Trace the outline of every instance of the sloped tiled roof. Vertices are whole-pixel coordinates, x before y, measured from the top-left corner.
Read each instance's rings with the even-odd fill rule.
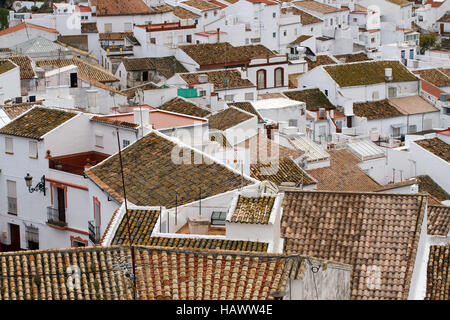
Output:
[[[207,1],[199,0],[187,0],[189,1],[185,1],[181,2],[181,3],[200,10],[205,10],[220,9],[220,7],[219,6],[214,4]]]
[[[308,13],[295,7],[291,7],[287,8],[282,8],[281,10],[282,14],[286,14],[289,13],[300,16],[300,21],[302,25],[307,25],[312,24],[319,23],[323,22],[323,20]]]
[[[307,0],[309,1],[296,1],[295,0],[294,5],[313,11],[318,12],[322,14],[327,14],[337,12],[344,11],[347,9],[343,9],[332,6],[316,1],[311,1]]]
[[[239,194],[236,207],[230,219],[227,219],[227,221],[235,223],[263,224],[268,224],[276,197],[274,196],[249,197],[245,197]]]
[[[437,22],[450,22],[450,15],[449,13],[445,13],[444,15],[437,20]]]
[[[353,269],[351,283],[351,299],[408,299],[409,292],[426,202],[426,197],[421,195],[333,192],[307,191],[286,191],[283,202],[283,212],[281,224],[281,233],[285,240],[285,252],[296,253],[352,265]],[[374,273],[379,273],[381,278],[371,282]]]
[[[174,6],[173,14],[177,17],[181,19],[195,19],[200,17],[199,15],[192,12],[184,8],[177,6],[175,8]]]
[[[30,109],[36,104],[42,104],[38,102],[34,102],[36,103],[29,103],[19,104],[8,106],[10,105],[1,106],[2,110],[7,114],[11,121],[12,120],[13,120],[22,114]]]
[[[393,80],[388,82],[397,82],[416,81],[418,80],[409,70],[398,61],[374,61],[372,62],[365,62],[346,64],[340,64],[332,66],[328,66],[324,67],[325,71],[334,79],[339,86],[344,87],[353,86],[368,85],[387,82],[385,79],[385,68],[391,68],[392,72]]]
[[[425,300],[450,300],[450,245],[432,245],[430,248],[427,271],[427,283]]]
[[[440,204],[441,201],[450,200],[450,195],[431,178],[430,176],[426,175],[421,175],[416,177],[416,180],[419,186],[419,192],[421,192],[426,193],[430,195],[429,199],[429,203],[433,203]]]
[[[32,65],[32,61],[30,57],[26,56],[9,56],[8,59],[12,61],[19,66],[20,70],[20,78],[23,79],[32,79],[35,77],[35,73]]]
[[[344,191],[375,191],[381,186],[363,171],[359,168],[358,164],[360,161],[352,152],[346,149],[337,150],[329,151],[330,156],[330,166],[316,169],[308,170],[307,171],[310,175],[318,181],[317,186],[317,190]]]
[[[57,40],[60,42],[70,46],[87,52],[89,50],[88,45],[88,35],[82,34],[80,35],[62,35],[58,36]]]
[[[270,50],[262,45],[255,45],[239,46],[235,47],[226,42],[225,43],[203,44],[187,45],[178,47],[182,50],[196,62],[200,65],[212,65],[228,63],[236,63],[250,60],[257,57],[270,57],[276,55]]]
[[[414,143],[418,144],[418,145],[432,153],[445,161],[450,162],[450,145],[443,141],[438,138],[434,138],[432,139],[415,140]]]
[[[53,109],[41,107],[36,107],[28,112],[17,118],[0,129],[0,134],[5,134],[12,135],[40,140],[45,134],[77,115],[77,113],[70,112],[57,109]]]
[[[229,107],[231,105],[250,113],[253,114],[258,117],[258,121],[260,122],[264,122],[264,120],[262,117],[253,106],[250,102],[234,102],[232,103],[228,103]]]
[[[212,113],[200,107],[196,106],[196,105],[181,98],[177,97],[165,103],[161,106],[158,108],[160,109],[173,112],[199,117],[206,117],[208,116]]]
[[[412,96],[400,97],[396,98],[392,98],[388,99],[389,103],[404,115],[420,114],[424,113],[435,112],[439,112],[439,109],[437,108],[431,103],[420,95],[414,95]]]
[[[94,80],[102,83],[106,83],[120,81],[114,75],[107,70],[98,65],[90,63],[80,58],[74,57],[75,58],[67,59],[41,60],[36,62],[36,66],[41,67],[52,66],[50,67],[60,68],[71,65],[76,65],[78,68],[78,76],[82,79],[89,82],[89,81]]]
[[[132,240],[132,244],[145,245],[149,242],[153,230],[160,214],[160,210],[150,210],[128,209],[126,214],[121,221],[114,235],[114,237],[111,243],[113,245],[129,245],[130,242],[128,236],[128,223],[130,226],[130,236]]]
[[[253,181],[241,176],[223,165],[213,162],[207,161],[197,164],[198,160],[194,161],[197,151],[189,148],[184,149],[157,133],[151,132],[122,151],[122,157],[125,176],[125,185],[128,201],[140,206],[163,206],[167,208],[173,208],[176,203],[176,195],[178,195],[178,206],[199,200],[200,187],[202,199],[236,189],[241,186],[252,184]],[[120,172],[119,154],[115,154],[101,163],[91,168],[86,171],[87,176],[118,201],[123,201],[122,180],[116,172]],[[181,153],[190,155],[191,164],[185,164],[186,158],[181,159],[179,164],[174,162],[172,153],[174,149],[180,148],[180,158],[182,157]]]
[[[427,234],[432,235],[447,236],[450,231],[450,206],[434,206],[428,205],[428,213],[427,220],[428,224],[427,229]]]
[[[268,180],[274,183],[278,186],[285,182],[291,182],[295,184],[295,186],[303,185],[304,186],[314,184],[316,183],[309,174],[308,174],[296,164],[293,160],[289,159],[281,159],[274,166],[270,165],[266,165],[263,163],[250,164],[250,175],[254,178],[261,181]]]
[[[144,15],[160,13],[168,12],[172,11],[172,6],[166,4],[159,6],[150,7],[146,5],[144,1],[140,0],[91,0],[92,5],[96,6],[96,12],[97,16],[107,16],[130,15]]]
[[[401,6],[406,6],[412,4],[410,1],[406,0],[385,0],[396,5]]]
[[[365,117],[369,120],[380,119],[402,116],[404,114],[388,102],[388,98],[383,100],[360,103],[353,103],[353,111],[356,116],[361,117]]]
[[[313,69],[318,66],[325,65],[332,65],[337,63],[329,56],[327,55],[317,55],[316,57],[315,55],[316,61],[313,61],[308,58],[307,57],[306,61],[308,65],[308,71],[312,70]]]
[[[22,23],[16,25],[3,30],[0,30],[0,36],[18,31],[19,31],[26,28],[32,28],[51,33],[57,33],[56,29],[43,27],[29,23],[22,22]]]
[[[136,128],[140,125],[138,124],[137,124],[125,121],[115,120],[108,117],[100,116],[93,116],[90,120],[95,122],[106,123],[110,124],[127,128]]]
[[[99,33],[99,40],[123,40],[128,37],[133,36],[133,32],[112,32],[110,33]]]
[[[173,56],[166,57],[146,58],[126,58],[122,60],[126,70],[131,71],[156,70],[165,77],[168,78],[172,77],[176,73],[188,72],[187,71],[184,66]]]
[[[325,108],[326,110],[337,109],[320,90],[316,88],[314,89],[310,89],[294,91],[287,91],[283,93],[290,99],[298,101],[305,102],[306,104],[306,109],[309,111],[317,111],[321,108]]]
[[[212,115],[208,118],[209,122],[209,127],[223,131],[230,128],[235,126],[244,121],[251,119],[252,115],[238,110],[238,109],[231,107]]]
[[[445,87],[450,86],[450,77],[449,77],[438,69],[423,69],[425,70],[421,70],[413,71],[413,73],[418,75],[422,78],[421,79],[425,80],[438,87]]]
[[[273,299],[272,292],[285,290],[289,276],[293,278],[301,271],[302,258],[264,253],[244,253],[227,251],[149,247],[134,247],[136,266],[136,285],[137,299],[146,300],[210,300]],[[126,300],[133,299],[133,286],[123,265],[126,263],[131,264],[131,252],[129,247],[94,247],[0,253],[0,273],[16,281],[4,279],[0,283],[0,300],[44,299],[57,300]],[[81,289],[67,285],[67,275],[73,273],[68,269],[69,265],[79,267]]]
[[[7,72],[15,68],[16,68],[16,64],[15,66],[11,61],[7,60],[0,60],[0,74],[6,73]]]
[[[91,22],[87,23],[81,23],[81,33],[97,33],[98,31],[96,22]]]
[[[364,61],[368,61],[373,60],[369,58],[366,53],[362,52],[359,53],[353,54],[346,54],[338,55],[334,55],[335,58],[339,60],[343,59],[345,64],[346,63],[359,62]]]
[[[19,54],[24,55],[42,55],[53,54],[66,53],[71,50],[55,42],[49,40],[43,37],[39,36],[18,44],[11,49]]]
[[[195,238],[180,238],[158,237],[151,237],[146,245],[165,247],[184,248],[189,249],[193,248],[195,249],[218,250],[246,251],[257,252],[267,252],[268,247],[268,243],[262,242],[239,240],[217,239]]]
[[[298,37],[293,41],[288,44],[291,45],[298,45],[302,43],[302,42],[307,40],[311,38],[313,36],[309,35],[301,35]]]
[[[204,75],[205,73],[208,77],[208,83],[213,83],[215,91],[216,90],[232,89],[239,88],[246,88],[255,86],[251,81],[247,79],[243,79],[240,72],[236,70],[220,70],[216,71],[193,73],[188,73],[180,74],[180,77],[189,85],[199,84],[199,75]],[[224,82],[228,79],[228,85]]]

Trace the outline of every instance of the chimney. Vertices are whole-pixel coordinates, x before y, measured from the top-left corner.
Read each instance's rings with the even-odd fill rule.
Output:
[[[89,89],[87,90],[86,90],[88,102],[88,111],[94,113],[98,113],[97,96],[98,90],[96,89]]]
[[[134,117],[134,123],[140,125],[142,124],[143,127],[148,126],[149,126],[150,122],[150,110],[147,108],[143,107],[136,107],[133,109]]]
[[[385,80],[388,81],[392,81],[393,78],[392,73],[392,68],[385,68]]]

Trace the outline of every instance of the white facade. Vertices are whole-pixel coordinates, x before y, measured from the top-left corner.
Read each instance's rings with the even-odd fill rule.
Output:
[[[9,99],[13,99],[17,97],[21,97],[21,91],[20,68],[12,62],[11,63],[16,66],[12,69],[7,71],[0,74],[0,104],[4,104],[5,101]]]

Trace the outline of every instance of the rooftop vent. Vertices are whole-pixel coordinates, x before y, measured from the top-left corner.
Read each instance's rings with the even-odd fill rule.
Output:
[[[392,68],[385,68],[385,80],[388,81],[392,81],[393,79],[392,72]]]
[[[199,83],[207,83],[208,81],[208,75],[206,74],[199,74],[198,79]]]

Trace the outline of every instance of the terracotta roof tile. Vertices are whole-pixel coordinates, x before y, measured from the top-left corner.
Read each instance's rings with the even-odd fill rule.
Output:
[[[405,6],[413,4],[410,1],[404,0],[385,0],[399,6]]]
[[[332,13],[336,12],[345,11],[346,9],[339,8],[332,6],[316,1],[295,1],[294,4],[295,5],[305,9],[317,12],[324,14]]]
[[[205,117],[210,116],[211,112],[206,110],[203,108],[199,107],[194,104],[184,100],[184,99],[177,97],[165,103],[161,106],[158,108],[160,109],[173,112],[199,117]]]
[[[50,67],[61,68],[70,65],[76,65],[78,68],[78,76],[82,79],[88,82],[94,80],[102,83],[106,83],[120,81],[114,75],[107,70],[98,65],[90,63],[82,59],[74,57],[76,58],[66,59],[40,60],[36,62],[36,66],[41,67]]]
[[[245,197],[239,194],[236,207],[230,219],[226,221],[237,223],[264,224],[268,224],[276,197],[274,196],[249,197]]]
[[[138,124],[132,123],[125,121],[114,120],[110,118],[108,118],[101,116],[95,116],[91,118],[91,122],[92,121],[110,124],[127,128],[136,128],[140,125]]]
[[[294,91],[288,91],[284,93],[288,98],[294,100],[304,102],[306,103],[306,109],[309,111],[319,111],[319,108],[325,108],[326,110],[337,109],[320,90],[321,89],[310,89]]]
[[[201,66],[208,65],[222,64],[226,63],[228,64],[237,63],[250,60],[257,57],[270,57],[275,55],[271,50],[261,45],[255,45],[239,46],[235,47],[230,44],[225,42],[226,43],[203,44],[187,45],[178,47],[182,50],[196,62]]]
[[[157,133],[151,132],[122,151],[122,157],[125,176],[125,185],[128,201],[140,206],[163,206],[170,209],[175,206],[176,195],[178,195],[178,206],[199,200],[200,187],[202,199],[236,189],[242,185],[242,180],[241,176],[228,168],[215,162],[197,164],[198,160],[194,161],[194,157],[198,157],[197,151],[187,148],[179,150],[191,155],[191,164],[175,163],[172,158],[173,149],[181,147]],[[87,176],[117,200],[122,202],[122,180],[116,172],[120,172],[119,155],[115,154],[101,163],[91,168],[86,171]],[[244,186],[254,183],[244,177],[243,182]]]
[[[221,9],[218,5],[211,3],[207,1],[199,0],[187,0],[189,1],[185,1],[181,2],[181,3],[200,10],[205,11],[203,10]]]
[[[87,23],[81,23],[81,33],[98,33],[97,25],[96,22],[91,22]]]
[[[15,68],[16,68],[16,64],[15,66],[11,61],[7,60],[0,60],[0,74],[6,73],[7,72]]]
[[[426,202],[426,197],[422,195],[410,195],[365,193],[302,191],[286,191],[282,205],[283,213],[281,224],[281,233],[285,240],[285,252],[296,253],[352,265],[353,267],[351,282],[351,299],[408,299],[409,292]],[[374,273],[380,272],[381,279],[369,282]]]
[[[328,66],[324,67],[325,71],[334,79],[339,86],[343,87],[364,85],[368,85],[387,82],[385,79],[385,68],[391,68],[392,72],[393,80],[388,82],[396,82],[417,81],[418,79],[404,66],[398,61],[374,61],[372,62],[365,62],[346,64],[341,64],[333,66]]]
[[[426,175],[421,175],[416,177],[416,180],[419,186],[419,192],[428,193],[426,194],[430,195],[429,200],[428,198],[430,204],[431,203],[439,205],[441,201],[450,200],[450,195],[431,178],[430,176]]]
[[[189,85],[199,84],[199,75],[208,75],[208,83],[214,84],[214,90],[222,90],[238,88],[242,88],[255,87],[255,86],[250,80],[242,78],[241,73],[236,70],[220,70],[216,71],[194,73],[188,73],[180,74],[180,77]]]
[[[221,111],[212,115],[208,118],[209,123],[209,127],[223,131],[235,126],[244,121],[251,119],[252,115],[238,110],[237,108],[230,107],[222,111]]]
[[[239,240],[217,239],[188,238],[180,238],[158,237],[151,237],[147,245],[165,247],[184,248],[191,249],[189,248],[212,250],[225,250],[240,251],[263,252],[267,252],[268,247],[268,243],[263,242]]]
[[[287,8],[282,8],[281,11],[282,14],[293,14],[299,16],[300,16],[300,21],[302,25],[307,25],[312,24],[319,23],[323,22],[323,20],[306,12],[295,7],[291,7]]]
[[[335,58],[339,60],[343,60],[344,63],[350,63],[355,62],[368,61],[373,60],[369,58],[366,53],[362,52],[361,53],[351,54],[334,55]]]
[[[124,66],[127,71],[135,71],[154,70],[160,73],[166,78],[170,78],[176,73],[188,72],[187,71],[184,66],[173,56],[166,57],[146,58],[126,58],[122,60]]]
[[[20,70],[20,77],[22,80],[25,79],[32,79],[35,77],[35,73],[33,67],[31,58],[27,56],[10,56],[7,58],[19,66]]]
[[[144,1],[140,0],[91,0],[91,4],[96,7],[96,12],[97,16],[106,16],[129,15],[145,15],[169,12],[173,10],[173,7],[167,4],[159,6],[155,6],[151,7],[147,6]]]
[[[308,65],[308,71],[313,69],[318,66],[325,65],[333,65],[337,63],[329,56],[327,55],[317,55],[316,57],[315,55],[316,61],[313,61],[308,58],[307,57],[306,61]]]
[[[304,259],[274,254],[191,249],[187,250],[179,249],[139,246],[135,248],[137,299],[146,300],[226,300],[256,299],[260,300],[273,299],[270,294],[275,291],[285,291],[290,276],[294,277]],[[129,248],[113,246],[111,247],[93,247],[56,250],[46,250],[0,253],[0,273],[16,281],[9,281],[5,278],[0,283],[0,300],[44,299],[57,300],[126,300],[133,299],[133,285],[127,276],[127,265],[131,264],[131,252]],[[67,285],[68,267],[74,265],[79,267],[81,289]]]
[[[450,78],[446,74],[442,72],[438,69],[424,69],[426,70],[421,70],[413,71],[413,73],[418,75],[423,79],[438,87],[445,87],[450,86]]]
[[[447,236],[450,232],[450,206],[434,206],[428,205],[428,219],[427,234],[430,235]]]
[[[130,242],[128,236],[128,223],[130,226],[130,235],[132,240],[132,244],[142,244],[146,245],[150,238],[153,230],[160,214],[160,210],[150,210],[128,209],[127,214],[123,218],[118,226],[117,230],[111,243],[113,245],[129,245]]]
[[[39,103],[25,103],[27,104],[22,104],[7,106],[9,105],[1,106],[1,107],[11,120],[13,120],[22,114],[30,109],[36,104],[41,104]]]
[[[439,157],[445,161],[450,162],[450,145],[443,141],[438,138],[434,138],[432,139],[415,140],[414,143],[418,144],[418,145]]]
[[[32,28],[37,29],[42,31],[46,31],[50,33],[59,33],[55,30],[57,29],[43,27],[29,23],[22,22],[22,23],[16,25],[3,30],[0,30],[0,36],[11,33],[27,28]]]
[[[184,8],[177,6],[174,8],[173,14],[177,17],[181,19],[195,19],[200,17],[200,15],[194,13]]]
[[[360,161],[352,152],[346,149],[329,151],[330,156],[330,166],[316,169],[308,170],[307,171],[310,175],[318,181],[317,186],[317,190],[344,191],[375,191],[381,186],[374,180],[360,169],[358,165]]]
[[[443,246],[433,245],[430,248],[427,271],[427,284],[425,300],[450,300],[450,245]]]
[[[361,103],[354,103],[353,108],[354,114],[359,117],[365,117],[369,120],[380,119],[402,116],[404,114],[401,112],[390,103],[388,99],[383,100]]]
[[[313,178],[297,165],[293,160],[289,159],[282,159],[274,165],[266,165],[263,163],[250,164],[250,175],[254,178],[261,181],[266,180],[272,181],[274,183],[279,186],[283,183],[289,182],[290,183],[294,183],[296,187],[301,185],[305,186],[317,183]]]
[[[0,129],[0,133],[30,138],[39,140],[47,133],[77,115],[77,113],[69,112],[58,109],[53,109],[41,107],[34,107],[33,109],[17,118]]]
[[[264,120],[260,114],[258,112],[253,106],[250,102],[235,102],[231,103],[228,103],[229,107],[231,105],[245,111],[250,113],[253,114],[258,117],[258,121],[260,122],[264,122]]]
[[[298,37],[293,41],[288,44],[291,45],[298,45],[302,43],[302,42],[307,40],[313,37],[310,35],[301,35]]]
[[[99,40],[123,40],[128,37],[133,36],[133,32],[112,32],[110,33],[99,33]]]
[[[57,40],[62,43],[81,50],[85,51],[89,51],[88,44],[88,35],[82,34],[80,35],[63,35],[58,36]]]
[[[449,13],[445,13],[444,15],[437,20],[437,22],[450,22],[450,15]]]

